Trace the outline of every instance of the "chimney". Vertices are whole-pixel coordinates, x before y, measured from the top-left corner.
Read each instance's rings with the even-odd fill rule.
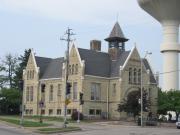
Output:
[[[112,61],[116,61],[118,56],[118,52],[119,50],[118,49],[113,47],[114,48],[109,48],[108,52],[110,56]]]
[[[101,51],[101,41],[97,40],[91,40],[90,43],[90,49],[96,51]]]

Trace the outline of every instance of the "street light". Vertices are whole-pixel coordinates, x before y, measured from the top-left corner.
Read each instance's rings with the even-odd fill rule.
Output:
[[[143,99],[142,101],[143,97],[143,70],[142,72],[143,68],[143,59],[141,59],[141,128],[143,125]],[[146,51],[144,58],[144,60],[147,56],[152,54],[152,52],[150,52]]]

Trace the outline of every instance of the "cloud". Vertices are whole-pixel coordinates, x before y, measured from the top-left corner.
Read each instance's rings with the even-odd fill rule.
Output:
[[[91,23],[100,24],[105,22],[108,23],[113,23],[109,21],[111,20],[115,20],[118,12],[119,16],[119,20],[123,23],[131,24],[144,23],[150,22],[150,20],[146,13],[140,9],[136,1],[137,0],[1,0],[0,3],[0,10],[2,10],[19,14],[27,14],[35,16],[45,17],[62,21],[67,21],[83,23]]]

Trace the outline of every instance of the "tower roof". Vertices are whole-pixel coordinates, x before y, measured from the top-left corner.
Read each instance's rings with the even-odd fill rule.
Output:
[[[115,40],[123,42],[125,42],[129,40],[126,38],[125,37],[120,26],[118,22],[116,22],[108,38],[104,39],[107,41],[115,41]]]

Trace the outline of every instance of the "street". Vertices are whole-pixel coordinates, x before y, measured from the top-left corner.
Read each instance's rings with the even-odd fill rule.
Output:
[[[143,128],[135,126],[131,126],[115,125],[111,125],[95,126],[94,124],[94,126],[87,128],[84,131],[80,132],[69,133],[65,135],[180,135],[180,130],[179,130],[175,128],[174,129],[170,128],[153,128],[149,127],[147,128]]]
[[[37,135],[34,133],[32,133],[17,127],[13,127],[0,123],[0,135]]]
[[[55,135],[94,135],[180,135],[180,130],[175,127],[167,128],[161,127],[163,128],[151,127],[144,127],[142,128],[137,126],[119,125],[112,124],[100,122],[96,123],[82,123],[78,125],[75,125],[81,127],[82,131],[72,132],[68,133],[64,133],[52,134]],[[1,123],[0,124],[0,135],[39,135],[36,133],[32,133],[32,131],[27,129],[25,130],[21,128],[9,126],[5,124]]]

